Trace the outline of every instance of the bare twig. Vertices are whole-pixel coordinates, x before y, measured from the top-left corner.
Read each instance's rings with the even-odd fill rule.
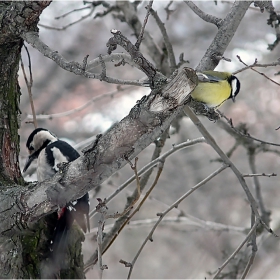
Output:
[[[156,185],[158,178],[154,181],[154,182],[150,190],[145,196],[144,198],[138,206],[131,216],[127,216],[127,217],[123,215],[115,222],[112,228],[108,233],[105,238],[104,241],[106,248],[109,248],[110,244],[112,244],[122,229],[125,225],[138,210],[139,212],[139,208],[144,202],[149,195],[155,185]],[[165,142],[165,140],[168,135],[168,131],[166,130],[156,142],[156,147],[153,154],[152,159],[153,159],[159,156],[161,150]],[[140,185],[141,191],[147,182],[147,178],[149,177],[151,173],[151,169],[149,169],[141,176]],[[133,202],[138,195],[138,190],[135,190],[133,194],[127,199],[128,201],[127,206],[126,204],[125,209],[128,209],[131,204],[131,200]],[[95,253],[90,259],[86,265],[85,268],[86,272],[92,264],[95,263],[96,259]],[[199,140],[197,143],[204,140],[201,137],[200,139],[196,139],[194,140]],[[159,162],[164,162],[164,158],[159,160],[161,161]],[[194,145],[196,141],[187,141],[189,142],[193,142]],[[110,199],[106,199],[107,203]],[[160,175],[159,171],[158,173],[158,177]],[[106,241],[106,237],[108,241],[109,239],[109,242]],[[172,151],[170,152],[168,153],[172,153]],[[167,154],[164,154],[167,156],[168,152]],[[139,185],[139,181],[137,184]],[[131,182],[133,181],[132,179]]]
[[[98,256],[99,274],[99,279],[102,279],[103,271],[103,270],[107,268],[107,266],[102,264],[102,250],[103,232],[106,219],[107,211],[108,209],[106,205],[106,200],[102,201],[102,199],[98,198],[98,204],[96,207],[97,211],[101,214],[100,220],[98,222],[97,242],[98,246]]]
[[[268,152],[273,153],[279,156],[280,156],[280,151],[275,149],[271,149],[266,147],[263,147],[263,152]]]
[[[163,169],[164,162],[161,162],[163,163],[159,165],[158,172],[156,176],[155,180],[151,187],[145,195],[141,202],[138,206],[133,212],[130,216],[128,221],[127,222],[133,217],[135,213],[139,211],[140,208],[143,204],[152,191],[156,185]],[[129,279],[131,275],[132,270],[134,265],[142,250],[140,249],[137,253],[135,257],[132,262],[131,262],[129,267],[130,267],[128,278]]]
[[[101,63],[102,71],[100,77],[100,81],[104,80],[105,78],[106,80],[106,66],[104,61],[101,55],[99,55],[100,65]]]
[[[237,141],[236,141],[232,148],[225,154],[230,158],[235,150],[236,150],[239,145]]]
[[[114,218],[119,218],[113,225],[103,241],[107,249],[112,244],[126,224],[130,221],[133,215],[139,210],[141,206],[144,202],[155,185],[158,179],[155,180],[155,182],[148,193],[144,197],[141,201],[136,210],[129,216],[125,216],[132,208],[132,207],[138,199],[142,190],[143,190],[147,183],[149,178],[152,173],[152,168],[139,178],[138,173],[136,167],[136,162],[134,166],[130,161],[131,166],[134,170],[135,175],[137,182],[137,188],[132,195],[127,198],[127,203],[124,210],[120,216],[120,214],[110,215]],[[168,130],[166,130],[160,137],[156,142],[156,146],[154,152],[152,156],[152,160],[158,158],[164,145],[166,139],[168,135]],[[94,263],[95,257],[95,253],[91,258],[93,261]],[[123,262],[125,265],[127,264]],[[159,171],[158,174],[159,177]]]
[[[166,48],[168,54],[171,71],[171,74],[176,68],[176,61],[172,45],[170,41],[165,27],[164,24],[159,17],[156,11],[154,11],[151,7],[150,11],[152,15],[155,19],[158,26],[162,34]]]
[[[263,221],[268,225],[269,225],[270,219],[270,212],[265,209],[264,203],[261,192],[261,188],[259,178],[256,176],[253,177],[255,193],[256,197],[259,207]],[[250,149],[248,149],[249,165],[252,173],[256,174],[257,173],[256,162],[256,151],[253,147]]]
[[[105,246],[102,253],[104,254],[106,252],[116,239],[125,226],[138,211],[157,183],[159,178],[162,171],[163,165],[159,166],[159,167],[157,175],[151,187],[139,204],[135,210],[128,216],[122,216],[121,219],[117,220],[114,225],[111,231],[115,232],[112,236],[112,233],[107,235],[109,235],[109,239]],[[89,268],[89,267],[95,263],[97,258],[93,255],[87,263],[86,262],[85,269],[85,273]],[[137,176],[138,179],[137,188],[134,193],[131,197],[133,201],[132,200],[133,205],[137,197],[139,198],[139,177]],[[130,199],[128,199],[128,207],[126,204],[125,209],[131,208],[130,206],[131,204]],[[125,262],[121,260],[120,262],[125,264],[127,262]],[[113,228],[117,226],[117,231]],[[127,210],[125,214],[127,214]]]
[[[140,33],[135,44],[136,49],[140,50],[139,49],[140,45],[143,39],[145,28],[148,21],[148,18],[150,14],[150,10],[151,10],[153,4],[153,0],[151,1],[149,1],[149,3],[147,7],[146,8],[147,10],[145,18],[142,26],[141,29]]]
[[[269,142],[262,140],[259,139],[252,136],[248,133],[245,131],[237,130],[239,129],[235,128],[232,122],[232,119],[230,119],[223,114],[223,113],[218,110],[217,111],[220,115],[221,116],[226,120],[231,129],[233,129],[234,132],[243,137],[245,137],[249,139],[254,140],[263,144],[265,144],[275,146],[280,146],[280,144]],[[219,122],[219,124],[223,125],[223,122]]]
[[[68,15],[73,12],[80,11],[80,10],[91,9],[89,13],[84,16],[83,16],[77,20],[66,25],[62,27],[54,27],[39,23],[38,26],[45,27],[43,28],[54,30],[60,31],[65,30],[70,27],[84,20],[92,15],[94,11],[94,7],[93,6],[89,6],[87,7],[80,8],[78,9],[74,9],[74,10],[67,13],[61,16],[55,18],[55,19],[59,19]]]
[[[26,46],[24,44],[24,47],[28,56],[29,66],[29,71],[30,81],[28,81],[25,71],[24,66],[22,59],[21,60],[21,66],[23,73],[26,84],[28,90],[29,98],[32,114],[33,123],[35,128],[39,127],[37,122],[35,109],[33,100],[32,89],[33,81],[31,65],[31,60],[29,52]]]
[[[258,220],[260,220],[262,224],[268,232],[269,232],[276,236],[274,232],[272,230],[262,219],[258,211],[258,207],[256,202],[247,185],[241,173],[220,148],[216,143],[214,139],[209,133],[190,108],[186,105],[184,108],[185,113],[187,114],[192,121],[197,127],[200,132],[205,138],[209,145],[211,145],[214,150],[216,151],[223,161],[226,164],[230,167],[238,179],[246,195],[255,214]]]
[[[120,213],[117,212],[117,213],[107,215],[106,218],[113,218],[115,219],[125,217],[123,216],[130,212],[131,208],[132,209],[139,199],[141,194],[140,178],[139,178],[136,165],[137,166],[138,159],[136,156],[135,160],[135,164],[133,165],[131,161],[128,158],[127,160],[135,174],[136,180],[136,193],[133,194],[135,195],[132,195],[131,199],[128,199],[129,201],[124,210]],[[111,245],[113,242],[109,244]],[[107,248],[106,249],[107,251]]]
[[[136,201],[138,201],[139,198],[141,194],[140,179],[138,175],[137,167],[138,157],[137,158],[136,156],[134,165],[128,160],[130,159],[126,159],[129,161],[131,167],[135,174],[136,179],[137,189]]]
[[[262,222],[258,219],[257,219],[254,225],[249,232],[246,237],[236,249],[229,257],[218,269],[216,273],[213,278],[213,279],[217,279],[217,277],[224,268],[236,255],[246,243],[254,233],[257,227]]]
[[[86,55],[83,60],[82,67],[83,70],[85,71],[87,67],[88,63],[88,60],[87,62],[89,55]]]
[[[56,20],[58,20],[62,18],[64,18],[73,13],[85,10],[87,9],[91,9],[92,5],[91,5],[84,7],[80,8],[76,8],[70,11],[65,13],[60,16],[55,17]]]
[[[132,218],[140,209],[142,205],[143,205],[147,198],[150,194],[154,188],[157,184],[159,178],[161,174],[163,169],[163,164],[165,163],[163,163],[159,166],[158,171],[156,177],[152,185],[148,191],[146,193],[144,197],[141,201],[137,207],[129,216],[122,225],[118,233],[119,234],[125,226]],[[132,262],[130,267],[131,267],[135,264]],[[114,236],[117,237],[117,235]],[[109,245],[111,245],[110,243]]]
[[[143,55],[120,31],[116,30],[111,30],[113,37],[110,38],[107,43],[108,50],[108,54],[111,54],[117,47],[117,45],[119,45],[125,49],[131,56],[132,59],[137,63],[141,70],[141,71],[145,73],[149,79],[151,88],[156,88],[165,84],[167,79],[164,75],[157,71],[157,70],[152,63],[147,60]]]
[[[106,10],[102,12],[98,12],[94,15],[94,19],[99,17],[101,18],[105,16],[113,11],[118,11],[118,7],[114,5],[110,6],[107,1],[102,1],[103,3],[103,6],[106,6],[104,5],[106,2],[108,5],[106,7],[107,9]],[[92,3],[94,3],[93,1]]]
[[[148,191],[146,193],[141,201],[137,207],[129,217],[129,220],[127,222],[138,212],[154,188],[157,184],[160,176],[162,172],[164,164],[164,161],[161,161],[158,167],[158,171],[156,175],[156,177],[152,185]]]
[[[166,20],[169,20],[170,15],[175,11],[170,9],[169,9],[172,4],[174,1],[170,1],[166,7],[164,9],[166,12]]]
[[[133,67],[140,67],[132,60],[130,55],[123,53],[112,53],[109,55],[102,55],[102,58],[105,63],[109,62],[112,63],[116,63],[120,62],[128,64],[132,66]],[[100,61],[99,57],[88,62],[87,69],[88,71],[91,70],[96,67],[100,66]]]
[[[138,176],[141,176],[147,172],[161,161],[165,160],[168,157],[175,152],[180,151],[180,150],[194,145],[200,143],[205,143],[205,139],[202,137],[196,139],[187,141],[176,145],[173,145],[172,149],[171,149],[165,153],[163,155],[152,161],[141,169],[142,170],[138,171]],[[131,183],[135,180],[135,176],[133,176],[130,178],[124,183],[112,194],[108,197],[106,199],[107,203],[110,201],[125,188]],[[95,214],[97,210],[92,210],[89,215],[91,219]]]
[[[184,1],[193,11],[196,14],[202,19],[207,22],[211,23],[215,25],[219,28],[220,27],[222,23],[222,19],[215,17],[215,16],[204,13],[200,8],[193,3],[193,1]]]
[[[124,19],[127,23],[132,29],[135,35],[138,37],[141,31],[142,27],[141,21],[140,21],[136,12],[135,13],[135,8],[132,2],[128,1],[116,1],[116,4],[119,9],[123,14],[122,20]],[[143,40],[142,44],[145,45],[148,50],[154,50],[149,52],[149,54],[154,62],[155,62],[156,66],[157,69],[161,69],[163,52],[159,47],[154,41],[153,37],[152,37],[147,30],[144,32],[145,40]]]
[[[279,148],[280,144],[269,142],[262,140],[259,139],[252,136],[248,134],[246,135],[247,134],[243,134],[244,137],[247,137],[251,139],[261,143],[264,144],[275,146],[278,146]]]
[[[178,215],[170,217],[166,217],[161,221],[161,225],[165,224],[178,225],[183,225],[192,226],[206,230],[210,230],[220,232],[233,232],[243,234],[248,234],[248,229],[246,228],[233,226],[214,222],[210,221],[206,221],[190,215],[185,215],[183,216]],[[142,227],[153,225],[158,221],[158,218],[151,218],[153,219],[136,220],[130,221],[126,227],[132,228],[135,227],[140,228],[138,227],[144,226]],[[85,234],[88,236],[95,234],[98,230],[98,227],[92,228],[90,232]],[[104,231],[110,230],[114,225],[114,223],[104,226]]]
[[[253,264],[256,254],[257,250],[257,246],[256,239],[257,235],[256,233],[257,229],[256,227],[251,236],[251,240],[252,241],[248,242],[248,246],[252,246],[252,250],[251,255],[247,264],[245,268],[245,269],[242,274],[241,279],[245,279],[250,269]],[[251,227],[253,227],[256,221],[255,220],[255,216],[252,210],[251,212]]]
[[[255,59],[255,61],[252,65],[248,65],[244,62],[242,61],[241,57],[237,55],[238,60],[243,64],[246,66],[246,67],[236,72],[238,73],[245,70],[250,69],[263,76],[267,79],[279,86],[280,86],[280,84],[270,78],[262,72],[260,72],[253,68],[254,67],[262,67],[275,66],[280,64],[280,61],[274,63],[268,64],[259,64],[257,63],[257,59]]]
[[[149,190],[145,195],[144,197],[138,205],[137,207],[129,216],[125,221],[121,227],[118,233],[119,234],[124,227],[139,210],[151,192],[156,185],[161,174],[163,168],[163,164],[160,164],[158,170],[156,177],[152,185]],[[137,202],[140,196],[141,192],[141,190],[140,179],[137,173],[137,172],[136,168],[134,171],[135,173],[137,184],[137,188],[133,195],[130,197],[133,199],[133,203],[136,199]],[[133,205],[135,204],[134,202]]]
[[[27,32],[22,34],[22,37],[24,40],[35,48],[45,56],[51,59],[55,62],[62,68],[67,71],[72,72],[77,75],[83,76],[87,78],[95,79],[99,79],[99,81],[102,77],[102,76],[98,74],[94,74],[87,71],[84,71],[83,66],[83,65],[77,62],[68,62],[62,55],[48,47],[48,46],[39,39],[39,36],[37,32]],[[103,80],[109,83],[119,84],[134,85],[142,86],[142,83],[141,83],[137,81],[121,80],[106,76],[107,77]]]
[[[126,90],[129,90],[134,87],[132,86],[127,86],[129,87],[119,88],[111,92],[96,96],[92,98],[84,104],[74,109],[59,113],[51,114],[44,114],[36,115],[36,118],[41,120],[44,119],[51,119],[63,117],[68,116],[81,111],[88,107],[89,106],[93,103],[103,99],[106,98],[112,98],[116,95]],[[26,119],[28,120],[32,119],[32,115],[27,115]]]
[[[280,21],[279,12],[278,13],[276,12],[274,7],[272,1],[255,1],[255,6],[258,6],[263,12],[265,8],[268,12],[269,14],[269,19],[267,20],[267,24],[275,28],[276,37],[275,41],[271,44],[268,44],[268,50],[272,51],[278,45],[280,41],[280,30],[279,25]]]
[[[257,173],[255,174],[244,174],[243,177],[268,177],[277,176],[277,174],[275,173],[265,174],[267,173]]]
[[[245,67],[240,69],[240,70],[233,72],[234,76],[235,75],[248,69],[252,69],[252,67],[261,67],[265,68],[270,67],[274,67],[280,65],[280,60],[278,60],[274,62],[263,64],[257,63],[257,59],[255,59],[255,62],[253,64],[249,65],[246,64],[242,62],[244,64],[248,66]]]
[[[221,172],[228,167],[224,165],[218,169],[192,188],[177,200],[167,209],[163,212],[162,213],[158,213],[159,218],[154,226],[142,244],[132,262],[130,267],[128,276],[127,278],[129,279],[132,273],[133,268],[136,261],[142,250],[149,240],[152,240],[152,237],[154,232],[162,220],[171,210],[175,208],[187,197],[196,190]]]
[[[155,145],[155,148],[152,155],[151,160],[152,161],[160,157],[160,155],[164,146],[166,142],[166,140],[169,136],[169,128],[164,132],[163,132],[161,136],[157,139],[154,141]],[[151,175],[153,171],[153,168],[150,168],[149,170],[142,175],[140,180],[141,190],[143,190],[145,186],[146,186]]]

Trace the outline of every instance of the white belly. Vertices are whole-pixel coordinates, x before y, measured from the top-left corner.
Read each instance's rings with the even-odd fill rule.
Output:
[[[40,182],[45,180],[53,176],[55,173],[54,169],[47,163],[46,154],[46,152],[44,148],[39,155],[37,165],[37,180]]]

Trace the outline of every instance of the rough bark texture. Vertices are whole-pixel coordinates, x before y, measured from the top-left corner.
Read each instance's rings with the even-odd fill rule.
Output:
[[[41,270],[42,266],[41,261],[46,258],[45,254],[48,250],[46,241],[50,238],[50,231],[55,225],[54,214],[37,222],[32,231],[28,230],[17,218],[19,213],[25,210],[20,201],[21,195],[27,190],[20,172],[18,159],[19,153],[19,138],[18,134],[20,114],[19,108],[20,94],[20,89],[18,83],[18,78],[19,64],[23,42],[20,36],[23,32],[34,31],[38,31],[37,24],[41,13],[50,3],[50,1],[44,1],[38,2],[30,1],[22,2],[0,2],[0,9],[0,95],[0,190],[1,194],[0,199],[0,204],[1,214],[0,223],[2,228],[3,223],[8,225],[10,229],[17,229],[17,231],[12,231],[10,235],[6,236],[4,230],[0,236],[0,278],[41,278]],[[81,257],[81,242],[84,238],[79,229],[72,229],[71,239],[74,241],[74,246],[71,247],[72,251],[67,256],[69,264],[73,254],[74,256],[75,264],[71,263],[71,268],[61,272],[64,278],[84,278],[83,267],[83,261]],[[2,209],[8,207],[9,211]],[[21,235],[17,234],[21,231]]]
[[[0,74],[1,78],[0,83],[0,145],[1,149],[0,162],[0,178],[2,182],[14,182],[19,183],[21,179],[21,176],[18,163],[19,148],[18,133],[19,124],[18,120],[19,112],[18,108],[20,93],[17,76],[19,62],[22,43],[22,39],[14,42],[9,41],[0,45]]]
[[[19,125],[18,118],[20,113],[18,107],[20,93],[17,76],[20,55],[22,44],[22,40],[11,35],[9,28],[9,21],[12,21],[12,16],[8,13],[11,8],[11,3],[2,2],[0,5],[1,18],[0,53],[0,104],[0,185],[1,191],[9,195],[1,197],[1,204],[8,202],[12,210],[15,202],[10,200],[6,200],[12,192],[12,183],[23,183],[18,162],[19,149],[18,132]],[[21,241],[19,236],[12,236],[12,238],[7,238],[1,235],[0,240],[0,273],[2,278],[13,278],[22,277],[21,271],[22,261],[22,250]],[[8,220],[9,216],[4,214],[3,218]]]
[[[164,91],[154,92],[140,101],[133,109],[129,115],[105,135],[101,137],[90,147],[85,150],[85,155],[71,168],[65,167],[65,176],[60,173],[47,183],[25,186],[22,180],[18,163],[18,117],[20,113],[18,107],[20,92],[17,80],[17,75],[23,35],[29,32],[38,33],[37,26],[39,14],[50,2],[1,2],[0,21],[2,31],[0,35],[1,75],[6,78],[2,80],[0,96],[2,101],[0,110],[3,114],[0,135],[2,157],[1,166],[0,212],[1,232],[0,240],[1,244],[0,272],[1,278],[30,278],[53,277],[55,272],[49,264],[47,256],[47,241],[50,237],[51,230],[54,226],[55,214],[45,217],[56,210],[58,205],[62,205],[94,187],[95,183],[104,180],[117,169],[127,163],[126,158],[133,157],[165,130],[171,120],[162,125],[171,115],[175,115],[192,89],[196,85],[196,81],[191,82],[186,74],[194,75],[193,71],[183,70]],[[70,238],[73,242],[66,258],[66,263],[70,263],[72,268],[60,271],[60,278],[84,278],[83,267],[83,261],[81,255],[81,243],[83,236],[78,229],[73,228]],[[60,192],[70,183],[66,197]],[[119,45],[124,38],[115,38]],[[177,81],[181,82],[180,87],[176,86]],[[129,136],[122,139],[123,134]]]
[[[23,38],[32,38],[36,47],[39,40],[37,24],[41,13],[50,3],[50,1],[32,1],[10,2],[0,2],[0,127],[0,274],[1,278],[39,278],[48,274],[48,262],[45,257],[46,243],[50,235],[50,230],[54,225],[54,220],[52,214],[60,206],[83,195],[88,191],[94,188],[127,163],[127,159],[132,159],[166,130],[172,121],[180,112],[190,93],[196,85],[197,78],[193,70],[184,68],[166,84],[160,90],[156,89],[148,96],[144,96],[124,119],[113,127],[106,134],[98,136],[96,141],[84,150],[84,155],[68,165],[62,166],[61,170],[52,178],[46,181],[32,185],[25,186],[21,177],[18,162],[19,147],[17,130],[19,125],[18,118],[20,113],[18,107],[20,92],[17,80],[18,67]],[[70,249],[66,261],[71,262],[71,269],[60,272],[60,278],[84,278],[81,254],[81,241],[83,237],[78,229],[73,227],[73,245]],[[223,54],[224,49],[230,40],[229,36],[225,38],[225,43],[221,46],[214,44],[207,54],[207,58],[211,62],[205,61],[199,68],[203,69],[207,64],[216,63],[212,56],[219,49],[219,55]],[[108,42],[110,50],[114,50],[117,45],[121,46],[125,39],[120,33],[115,32],[113,38]],[[236,3],[233,9],[239,16],[238,20],[241,20],[250,3]],[[143,72],[152,74],[148,77],[152,83],[158,85],[164,82],[158,72],[152,71]],[[130,10],[125,1],[121,1],[118,6],[126,11],[126,16],[130,16]],[[58,63],[57,56],[49,54],[48,56]],[[144,58],[138,52],[134,54],[144,62]],[[221,39],[219,35],[223,32],[218,31],[216,40]],[[228,17],[226,22],[236,21]],[[140,26],[134,26],[131,18],[131,24],[138,30]],[[239,21],[231,29],[237,28]],[[131,56],[132,48],[127,50]],[[146,71],[147,64],[143,63]],[[156,63],[160,64],[159,58]]]
[[[123,167],[127,163],[127,159],[132,159],[164,132],[183,107],[184,103],[195,86],[197,82],[197,77],[192,69],[183,69],[172,81],[161,90],[156,92],[152,92],[149,96],[144,96],[134,107],[128,115],[103,135],[100,135],[93,144],[83,150],[84,155],[67,165],[63,166],[60,172],[50,179],[44,182],[34,185],[33,189],[25,193],[22,200],[26,212],[21,218],[24,222],[28,224],[54,210],[57,205],[63,206],[68,202],[79,197],[99,185],[116,171]]]

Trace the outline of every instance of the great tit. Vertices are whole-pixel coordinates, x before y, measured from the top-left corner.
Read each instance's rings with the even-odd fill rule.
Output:
[[[239,92],[240,88],[240,82],[237,77],[228,72],[208,71],[202,72],[197,72],[198,80],[198,84],[194,90],[191,94],[193,100],[204,103],[207,107],[215,109],[219,107],[228,99],[232,99],[234,103],[236,97]]]

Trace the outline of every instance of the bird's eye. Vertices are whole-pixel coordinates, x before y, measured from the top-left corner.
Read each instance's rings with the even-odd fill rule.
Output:
[[[34,148],[31,144],[28,149],[29,151],[33,151],[34,149]]]

